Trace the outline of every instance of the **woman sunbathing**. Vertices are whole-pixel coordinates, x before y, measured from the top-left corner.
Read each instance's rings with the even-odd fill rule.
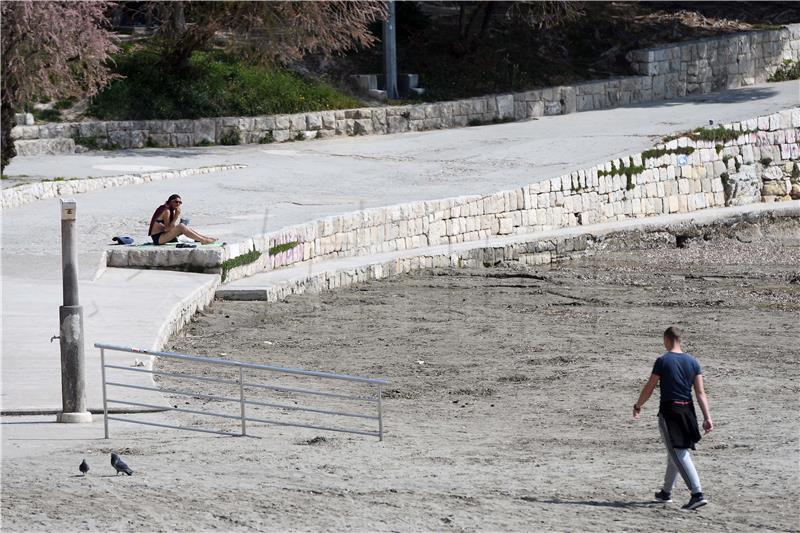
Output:
[[[202,244],[211,244],[218,239],[201,235],[180,222],[180,218],[182,201],[180,195],[172,194],[165,204],[158,207],[152,217],[149,228],[149,234],[152,238],[155,245],[163,244],[175,241],[179,235],[183,235]]]

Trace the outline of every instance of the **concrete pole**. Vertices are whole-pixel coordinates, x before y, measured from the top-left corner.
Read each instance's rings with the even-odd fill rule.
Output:
[[[63,305],[59,307],[60,341],[62,379],[62,412],[58,413],[57,421],[64,423],[89,423],[93,420],[86,408],[85,389],[84,348],[83,315],[78,296],[78,264],[76,214],[76,201],[61,199],[62,268],[63,276]]]
[[[396,38],[396,28],[395,5],[395,1],[387,1],[387,17],[383,24],[384,75],[386,93],[388,99],[397,99],[399,96],[397,86]]]

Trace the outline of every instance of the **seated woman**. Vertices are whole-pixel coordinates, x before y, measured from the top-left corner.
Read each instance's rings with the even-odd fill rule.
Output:
[[[180,218],[182,201],[180,195],[172,194],[165,204],[158,207],[152,217],[149,228],[149,234],[152,238],[155,245],[163,244],[175,241],[180,234],[204,244],[210,244],[216,241],[215,238],[204,236],[194,231],[184,224],[179,222]]]

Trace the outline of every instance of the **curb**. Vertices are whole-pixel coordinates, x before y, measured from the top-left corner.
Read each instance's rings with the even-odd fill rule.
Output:
[[[21,206],[35,201],[95,191],[108,188],[147,183],[188,176],[205,174],[222,171],[242,169],[247,165],[233,164],[231,165],[218,165],[142,174],[130,174],[90,178],[82,178],[59,181],[44,181],[3,189],[0,199],[0,209],[6,209]]]

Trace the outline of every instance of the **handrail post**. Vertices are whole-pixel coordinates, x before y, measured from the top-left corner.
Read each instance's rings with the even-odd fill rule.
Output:
[[[379,441],[383,441],[383,431],[382,408],[382,386],[380,383],[378,386],[378,411],[379,433]]]
[[[241,428],[241,432],[242,436],[246,436],[246,422],[245,405],[245,401],[243,381],[243,367],[239,365],[239,376],[240,394]]]
[[[101,359],[102,389],[103,401],[104,427],[104,438],[109,440],[108,420],[107,403],[106,380],[106,372],[104,350],[103,348],[100,349]]]

